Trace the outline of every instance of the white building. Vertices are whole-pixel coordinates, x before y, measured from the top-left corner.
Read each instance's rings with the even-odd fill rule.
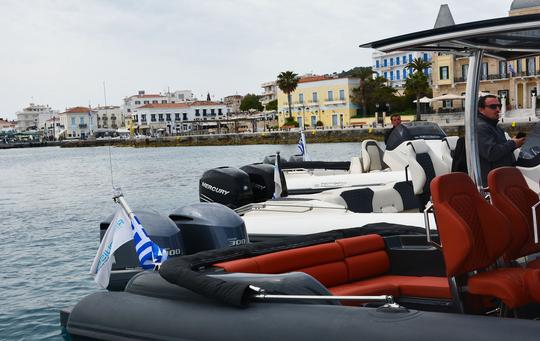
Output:
[[[153,135],[158,132],[162,132],[166,134],[174,134],[192,130],[195,125],[204,124],[195,121],[216,121],[227,117],[227,108],[225,104],[219,102],[205,101],[193,101],[195,102],[172,103],[158,103],[148,104],[134,109],[132,119],[135,128],[139,134],[149,135]]]
[[[73,139],[81,139],[83,140],[89,137],[97,127],[97,120],[95,112],[87,107],[75,107],[68,109],[64,112],[59,114],[60,120],[60,125],[64,127],[64,129],[61,133],[64,138]]]
[[[97,125],[96,129],[114,130],[126,127],[124,114],[122,109],[118,106],[100,106],[92,109],[96,115]]]
[[[48,105],[37,105],[31,102],[30,105],[22,110],[16,113],[17,117],[17,121],[16,130],[20,132],[31,130],[37,130],[43,128],[44,123],[50,118],[59,112],[52,110]]]
[[[56,114],[50,118],[45,122],[41,131],[42,131],[42,135],[45,140],[57,140],[65,129],[60,120],[60,118],[59,114]]]
[[[140,90],[137,95],[135,95],[124,98],[124,103],[122,109],[125,116],[129,116],[133,113],[134,109],[148,104],[158,104],[179,103],[188,102],[196,100],[191,90],[184,90],[156,94],[146,94],[145,90]]]
[[[373,66],[373,71],[379,76],[381,76],[388,80],[388,86],[399,89],[404,87],[407,78],[412,71],[406,68],[407,64],[411,62],[416,58],[420,58],[431,63],[432,55],[430,52],[396,51],[388,53],[384,53],[376,51],[372,54]],[[423,71],[431,80],[431,67]]]
[[[266,106],[269,102],[277,99],[277,95],[278,89],[276,83],[276,81],[272,81],[270,82],[266,82],[261,84],[263,91],[261,95],[260,101],[263,106]]]

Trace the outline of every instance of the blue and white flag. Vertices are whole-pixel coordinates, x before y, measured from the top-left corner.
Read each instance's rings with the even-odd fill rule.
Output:
[[[514,77],[516,74],[515,69],[514,71],[513,67],[511,63],[508,63],[508,67],[510,74]]]
[[[167,253],[161,250],[161,249],[158,245],[151,241],[139,220],[135,215],[133,220],[131,221],[131,225],[133,232],[133,236],[136,252],[138,256],[140,265],[144,269],[153,269],[157,263],[163,262],[167,257]]]
[[[133,234],[129,216],[120,208],[115,214],[102,240],[92,264],[90,274],[94,276],[94,280],[103,288],[108,287],[112,265],[114,261],[113,254],[118,248],[133,238]]]
[[[102,240],[90,270],[90,274],[94,276],[94,280],[103,288],[108,287],[112,265],[114,261],[113,255],[116,250],[130,240],[134,240],[135,250],[138,256],[140,265],[143,269],[153,269],[157,263],[165,261],[167,257],[167,253],[161,250],[158,245],[151,241],[137,217],[132,221],[124,210],[120,208],[115,214]]]
[[[299,154],[303,157],[303,161],[311,161],[311,159],[308,154],[306,145],[306,141],[304,132],[302,130],[301,135],[298,144]]]
[[[282,186],[281,182],[280,171],[278,162],[279,158],[279,155],[276,155],[274,170],[274,179],[275,187],[274,191],[273,198],[280,198],[282,193]]]

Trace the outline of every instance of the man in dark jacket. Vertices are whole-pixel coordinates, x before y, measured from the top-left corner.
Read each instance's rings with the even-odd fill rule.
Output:
[[[400,125],[401,123],[401,116],[398,114],[394,114],[390,117],[392,126],[393,127],[385,132],[384,140],[385,144],[386,144],[390,135],[396,126]]]
[[[507,140],[505,133],[497,124],[498,123],[501,106],[498,98],[492,94],[479,98],[478,109],[478,127],[477,131],[480,162],[481,173],[483,186],[487,186],[487,174],[493,169],[504,166],[514,166],[516,162],[513,151],[517,148],[521,147],[525,141],[525,137],[519,138],[514,137],[510,140]]]

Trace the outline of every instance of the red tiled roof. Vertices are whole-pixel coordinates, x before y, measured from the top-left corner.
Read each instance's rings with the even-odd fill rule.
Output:
[[[148,98],[163,97],[167,97],[160,94],[147,94],[141,95],[137,94],[139,95],[135,95],[128,97],[131,98]]]
[[[70,108],[65,111],[65,113],[88,113],[91,109],[87,107],[83,107],[80,106],[76,107]]]
[[[332,79],[326,76],[310,76],[308,77],[300,78],[299,83],[313,82],[327,80]]]
[[[163,108],[185,108],[189,107],[189,104],[187,103],[156,103],[152,104],[148,104],[138,107],[138,109],[151,108],[156,108],[154,109]]]
[[[221,103],[209,101],[195,101],[193,102],[171,103],[161,103],[147,104],[137,108],[140,109],[163,109],[172,108],[170,109],[177,108],[186,108],[194,106],[210,106],[221,105]]]

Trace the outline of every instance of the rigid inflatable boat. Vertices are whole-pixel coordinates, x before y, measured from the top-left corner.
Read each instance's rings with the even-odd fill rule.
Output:
[[[437,176],[430,184],[439,235],[417,236],[419,228],[403,226],[389,232],[382,223],[374,231],[366,227],[291,237],[284,240],[238,245],[238,237],[230,238],[220,224],[202,231],[212,236],[211,240],[234,246],[171,258],[163,263],[158,273],[144,272],[133,277],[123,292],[99,292],[85,297],[76,306],[61,313],[61,322],[73,340],[235,340],[244,339],[273,340],[279,339],[400,340],[436,339],[441,340],[471,339],[480,340],[538,340],[540,325],[536,319],[540,314],[540,262],[534,260],[524,264],[522,260],[538,250],[537,238],[531,239],[531,222],[522,216],[530,202],[539,199],[526,187],[524,178],[515,183],[516,174],[502,174],[500,183],[491,173],[489,181],[501,187],[501,197],[493,197],[493,206],[485,200],[481,186],[475,128],[481,58],[484,52],[503,59],[515,59],[540,54],[540,14],[496,19],[439,28],[392,38],[364,45],[386,52],[398,50],[422,50],[449,51],[469,55],[465,117],[466,131],[465,135],[469,174],[455,173]],[[505,184],[520,187],[517,197],[502,189]],[[190,217],[178,213],[181,228],[190,224]],[[209,237],[199,238],[194,224],[191,239],[207,241]],[[240,219],[224,207],[224,215],[233,217]],[[207,226],[206,216],[200,216],[200,222]]]

